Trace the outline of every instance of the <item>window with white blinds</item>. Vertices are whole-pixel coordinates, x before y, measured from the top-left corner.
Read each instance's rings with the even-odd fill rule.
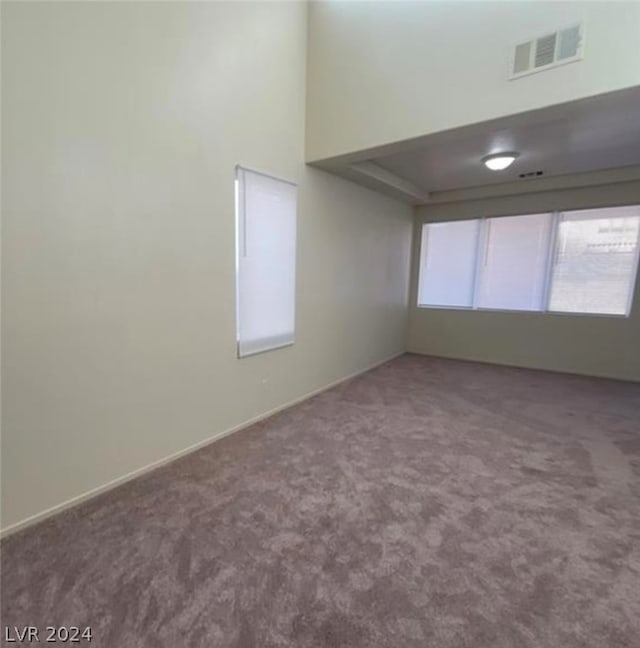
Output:
[[[422,237],[423,263],[419,284],[419,303],[443,306],[473,306],[473,281],[475,273],[477,241],[479,226],[479,220],[451,222],[435,223],[423,228]]]
[[[484,228],[483,255],[479,276],[477,296],[477,304],[478,308],[518,310],[541,310],[543,305],[551,223],[551,214],[534,214],[530,215],[486,219]]]
[[[241,357],[293,344],[295,332],[295,282],[297,187],[292,183],[238,167],[236,179],[236,263],[237,305],[237,338],[238,356]]]
[[[476,309],[540,311],[611,315],[628,315],[631,308],[638,265],[640,229],[640,206],[632,206],[548,213],[423,224],[418,295],[418,305],[428,307],[451,307]]]

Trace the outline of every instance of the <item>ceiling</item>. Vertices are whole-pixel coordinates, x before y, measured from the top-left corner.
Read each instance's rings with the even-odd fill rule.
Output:
[[[481,187],[498,187],[510,183],[529,183],[527,190],[544,179],[577,174],[640,165],[640,86],[631,89],[457,129],[387,146],[380,149],[325,162],[322,166],[358,182],[369,185],[395,195],[402,194],[414,204],[428,203],[434,194]],[[518,151],[519,158],[505,171],[490,171],[480,162],[483,156],[501,151]],[[542,170],[543,175],[521,178],[519,174],[534,173]]]

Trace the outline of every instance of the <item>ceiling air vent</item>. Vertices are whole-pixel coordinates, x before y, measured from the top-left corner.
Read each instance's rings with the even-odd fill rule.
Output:
[[[553,68],[568,63],[583,59],[584,41],[584,24],[578,24],[537,38],[529,41],[517,44],[514,51],[512,69],[510,78],[515,79],[530,74]]]

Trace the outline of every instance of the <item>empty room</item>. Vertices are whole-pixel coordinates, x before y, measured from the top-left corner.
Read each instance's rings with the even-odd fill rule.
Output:
[[[0,606],[2,646],[57,644],[128,648],[633,648],[640,647],[640,92],[640,1],[455,0],[1,1],[2,216]]]

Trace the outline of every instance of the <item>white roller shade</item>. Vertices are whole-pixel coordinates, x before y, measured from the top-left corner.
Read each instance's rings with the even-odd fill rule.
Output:
[[[295,279],[297,188],[294,184],[239,167],[237,171],[236,195],[237,249],[237,331],[238,353],[240,357],[292,344],[294,340],[295,326]]]
[[[544,298],[548,253],[552,216],[548,213],[521,216],[492,218],[486,220],[485,230],[484,249],[478,287],[477,306],[481,308],[515,310],[540,310],[544,308]]]
[[[424,224],[422,232],[421,262],[418,295],[418,305],[467,307],[473,306],[474,284],[477,242],[480,220],[459,221]]]

